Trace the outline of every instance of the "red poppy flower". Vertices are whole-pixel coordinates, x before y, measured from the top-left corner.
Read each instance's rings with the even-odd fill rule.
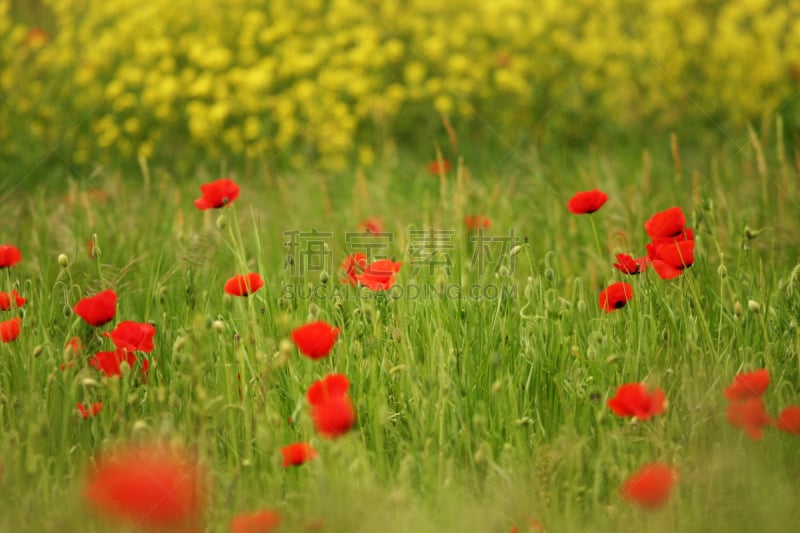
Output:
[[[334,374],[314,383],[307,392],[307,398],[312,407],[311,415],[317,432],[328,438],[336,438],[348,432],[355,423],[355,411],[351,400],[347,392],[349,385],[347,378],[340,374]]]
[[[202,197],[194,201],[195,205],[198,209],[203,210],[215,208],[221,208],[233,202],[238,198],[240,191],[239,186],[233,181],[227,178],[222,178],[200,186]]]
[[[762,396],[769,384],[770,378],[768,370],[763,369],[753,371],[739,374],[735,376],[733,382],[725,389],[724,394],[725,398],[732,401],[740,401],[752,398],[758,398]]]
[[[451,172],[452,166],[448,160],[444,159],[440,161],[438,160],[430,161],[426,166],[427,172],[433,175],[437,176]]]
[[[21,323],[21,317],[16,317],[9,320],[0,322],[0,340],[5,343],[13,341],[17,339],[20,333]]]
[[[567,204],[568,209],[571,213],[578,214],[590,214],[600,209],[606,202],[608,198],[607,194],[596,189],[589,191],[579,192],[570,199]]]
[[[77,403],[77,408],[82,418],[87,419],[91,416],[92,417],[96,416],[102,408],[103,404],[99,402],[96,402],[89,405],[81,403]]]
[[[354,276],[358,282],[373,291],[388,290],[394,285],[397,274],[402,265],[402,262],[395,262],[389,259],[383,259],[374,262],[368,265],[362,274],[357,274]]]
[[[355,423],[355,411],[350,397],[346,394],[338,396],[332,396],[322,402],[312,406],[312,410],[311,415],[316,431],[324,437],[331,438],[336,438],[348,432]]]
[[[643,507],[650,509],[659,507],[666,503],[669,498],[672,489],[677,480],[677,474],[674,468],[667,464],[655,462],[643,466],[623,483],[621,489],[622,497]]]
[[[86,322],[92,326],[97,327],[104,325],[115,317],[116,311],[117,295],[112,289],[107,289],[91,297],[87,297],[82,299],[73,307],[73,311],[78,315]]]
[[[601,309],[605,310],[607,314],[617,309],[624,307],[633,297],[633,292],[630,284],[623,282],[617,282],[612,284],[602,291],[599,296],[599,305]]]
[[[4,292],[0,292],[0,310],[4,311],[9,310],[13,307],[20,307],[26,303],[26,299],[20,296],[16,290],[12,290],[11,294]]]
[[[191,526],[200,518],[203,503],[202,476],[196,460],[174,453],[157,450],[133,449],[118,452],[100,460],[90,474],[84,496],[89,504],[97,511],[137,525],[152,528],[174,528]]]
[[[663,390],[659,388],[655,388],[652,392],[648,392],[647,388],[642,384],[638,383],[623,384],[618,388],[614,397],[608,400],[607,405],[613,412],[619,416],[626,417],[634,417],[642,421],[646,420],[651,417],[663,414],[665,403],[665,394]]]
[[[782,410],[776,422],[777,429],[790,434],[800,435],[800,406],[789,406]]]
[[[338,337],[340,329],[331,325],[324,321],[315,321],[296,328],[291,332],[291,337],[301,353],[312,359],[319,359],[327,356],[332,348]]]
[[[250,273],[242,275],[236,275],[225,282],[224,291],[233,296],[247,296],[255,292],[264,286],[264,281],[258,273]]]
[[[745,431],[751,440],[757,440],[761,439],[763,433],[762,428],[770,425],[772,421],[768,414],[765,410],[763,402],[760,398],[753,397],[742,401],[738,401],[730,402],[727,409],[727,415],[729,422]]]
[[[358,229],[374,234],[378,233],[382,233],[384,228],[383,223],[381,218],[374,217],[369,219],[362,221],[358,224]]]
[[[231,519],[230,526],[230,533],[267,533],[277,528],[281,521],[281,516],[277,512],[269,510],[263,510],[250,513],[240,514]]]
[[[329,397],[346,394],[350,385],[348,378],[342,374],[330,374],[323,379],[314,382],[309,388],[307,392],[307,399],[310,405],[315,405],[321,403]]]
[[[135,351],[152,352],[154,348],[153,339],[156,332],[155,327],[148,323],[139,323],[131,321],[123,321],[117,325],[113,331],[104,333],[103,335],[111,338],[117,349],[125,349],[131,352]]]
[[[648,243],[648,252],[652,260],[653,268],[661,278],[667,280],[675,278],[681,275],[684,269],[690,267],[694,261],[693,250],[694,252],[694,240],[682,240],[656,246]]]
[[[467,215],[464,220],[466,227],[468,231],[476,231],[481,228],[485,229],[489,229],[491,226],[491,220],[487,217],[480,215]]]
[[[634,259],[631,255],[621,253],[616,255],[617,262],[612,265],[623,274],[636,275],[641,273],[646,269],[650,263],[649,256]]]
[[[9,268],[21,261],[22,256],[19,249],[12,245],[0,245],[0,268]]]
[[[283,467],[298,466],[312,459],[317,456],[317,452],[312,448],[310,444],[302,442],[298,442],[282,447],[281,451],[283,458]]]
[[[101,371],[108,377],[121,376],[121,364],[123,361],[127,362],[130,368],[134,368],[137,360],[136,354],[125,349],[118,349],[114,351],[97,352],[89,361],[89,364]],[[141,361],[141,370],[146,375],[149,369],[149,364],[148,360],[143,358]]]
[[[350,255],[341,263],[340,270],[347,276],[340,279],[341,283],[356,286],[358,282],[355,276],[361,274],[366,267],[367,258],[365,254],[356,252]]]
[[[686,218],[681,208],[676,206],[654,214],[651,218],[644,223],[645,230],[650,238],[654,239],[675,237],[681,234],[684,230],[686,223]]]

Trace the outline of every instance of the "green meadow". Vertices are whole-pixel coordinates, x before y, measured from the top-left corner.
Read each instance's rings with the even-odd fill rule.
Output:
[[[624,0],[608,0],[599,16],[586,1],[564,10],[553,0],[541,1],[541,12],[522,1],[420,3],[339,2],[238,0],[230,5],[156,2],[51,0],[27,2],[0,0],[0,521],[0,531],[63,532],[527,532],[792,531],[800,515],[800,149],[797,112],[797,8],[774,2],[657,3],[640,19]],[[289,462],[283,449],[300,442],[312,453]],[[619,267],[621,253],[639,261],[636,274]],[[239,187],[209,197],[221,177]],[[330,326],[324,334],[297,329],[320,320]],[[761,51],[740,50],[746,36],[764,44]],[[636,477],[655,463],[661,467],[659,479]],[[86,299],[113,291],[113,305]],[[249,514],[271,512],[261,525]]]

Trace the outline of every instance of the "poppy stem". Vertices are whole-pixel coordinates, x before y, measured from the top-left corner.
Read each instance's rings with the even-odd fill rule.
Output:
[[[604,255],[602,251],[602,246],[601,248],[599,237],[594,219],[594,217],[590,216],[590,221],[594,237],[595,243],[598,253],[598,257],[603,260]]]

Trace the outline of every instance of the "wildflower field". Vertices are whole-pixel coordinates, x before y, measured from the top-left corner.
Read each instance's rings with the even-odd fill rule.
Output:
[[[792,531],[800,514],[800,122],[799,118],[800,14],[796,2],[758,1],[542,2],[183,1],[0,1],[0,203],[0,531],[461,532]]]

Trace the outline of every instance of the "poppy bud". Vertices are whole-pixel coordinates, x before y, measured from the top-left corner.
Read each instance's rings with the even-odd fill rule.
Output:
[[[486,453],[483,447],[480,447],[475,453],[473,457],[473,461],[477,464],[481,464],[485,462],[486,462]]]
[[[497,394],[502,388],[503,382],[500,378],[492,384],[491,391],[492,394]]]
[[[62,310],[63,313],[65,317],[69,317],[71,315],[72,311],[71,307],[69,305],[65,305]]]
[[[724,279],[727,275],[727,269],[724,264],[720,264],[717,270],[719,276]]]
[[[545,276],[547,280],[552,282],[555,278],[555,273],[553,269],[549,267],[545,269]]]
[[[748,226],[746,226],[744,231],[745,237],[749,240],[751,240],[758,236],[760,233],[764,231],[764,229],[758,230],[754,230],[752,229]]]
[[[737,316],[741,316],[743,310],[742,307],[741,303],[737,300],[734,305],[734,314]]]
[[[498,273],[499,277],[508,277],[510,274],[509,268],[502,264],[498,270]]]
[[[309,306],[308,311],[309,320],[315,320],[318,315],[320,310],[319,308],[315,303],[311,303]]]
[[[327,271],[323,270],[320,274],[319,277],[319,281],[324,284],[325,284],[329,281],[330,277],[330,276]]]
[[[220,333],[224,332],[225,328],[225,325],[223,321],[219,320],[216,320],[212,322],[211,327],[215,332]]]
[[[584,313],[586,310],[586,304],[584,300],[579,300],[577,303],[577,311],[580,313]]]
[[[224,214],[222,214],[217,218],[216,223],[216,227],[220,230],[222,230],[227,226],[227,222]]]
[[[173,344],[173,352],[180,352],[184,347],[186,343],[186,341],[184,337],[178,336],[180,337],[177,337]]]
[[[753,300],[748,300],[747,305],[748,311],[753,312],[751,313],[756,313],[760,312],[760,305],[757,301]]]
[[[294,346],[293,343],[288,339],[285,338],[280,341],[279,346],[279,351],[288,354],[290,354]]]
[[[32,355],[35,358],[39,356],[43,352],[44,348],[44,346],[43,345],[39,345],[34,348]]]
[[[57,259],[59,265],[63,268],[67,268],[69,263],[68,257],[64,254],[60,254]]]
[[[523,245],[515,245],[510,251],[508,256],[513,257],[517,255],[522,249]]]

